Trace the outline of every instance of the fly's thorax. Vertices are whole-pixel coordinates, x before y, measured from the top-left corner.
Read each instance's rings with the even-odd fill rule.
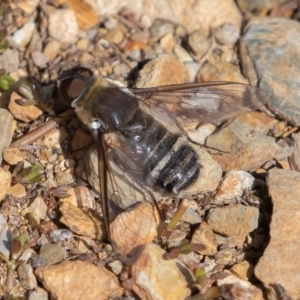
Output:
[[[115,82],[111,80],[99,77],[94,80],[91,79],[91,84],[87,84],[84,91],[76,101],[75,111],[83,123],[87,125],[91,124],[93,122],[99,122],[103,128],[109,131],[113,131],[118,130],[127,124],[133,117],[139,107],[138,101],[134,95],[128,91],[125,87],[121,87],[119,82]]]

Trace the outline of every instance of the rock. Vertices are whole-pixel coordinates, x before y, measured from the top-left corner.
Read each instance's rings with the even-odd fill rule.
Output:
[[[201,223],[195,231],[194,231],[191,243],[202,244],[207,248],[205,249],[197,252],[203,255],[207,255],[211,256],[217,253],[218,249],[217,251],[218,244],[211,227],[208,223],[204,222],[201,222]]]
[[[160,43],[161,47],[165,50],[167,51],[165,52],[171,53],[173,51],[175,44],[175,42],[174,37],[172,33],[167,33],[166,35],[161,38]]]
[[[261,133],[252,127],[238,119],[235,119],[227,123],[218,131],[207,138],[206,145],[213,148],[218,149],[225,153],[217,154],[212,153],[211,155],[215,161],[221,165],[223,171],[234,169],[240,170],[251,171],[257,170],[259,168],[268,161],[272,160],[278,148],[274,138]]]
[[[3,157],[7,163],[11,165],[15,165],[20,162],[22,162],[25,158],[24,152],[23,152],[16,147],[6,147],[3,151]]]
[[[0,203],[5,196],[11,184],[11,182],[12,176],[10,172],[0,167]]]
[[[173,36],[175,28],[173,23],[168,21],[165,19],[158,19],[160,18],[156,19],[150,28],[150,37],[152,42],[155,42],[159,40],[165,36],[169,34],[170,34]]]
[[[68,197],[59,199],[62,202],[68,202],[75,206],[81,207],[85,207],[93,209],[94,207],[94,200],[90,193],[89,189],[87,187],[81,186],[77,186],[79,187],[71,188],[67,191]]]
[[[91,237],[91,238],[101,240],[104,236],[104,226],[97,216],[95,216],[88,212],[83,211],[83,210],[72,205],[68,203],[61,203],[60,210],[62,214],[60,221],[68,227],[72,231],[77,234],[81,235],[85,235]]]
[[[24,289],[28,290],[32,290],[37,288],[37,281],[35,275],[34,275],[32,266],[29,264],[21,264],[18,268],[18,274],[21,285]]]
[[[10,233],[6,219],[1,213],[0,216],[0,251],[5,258],[9,259],[11,250],[12,238],[11,231]]]
[[[24,186],[22,184],[18,183],[13,186],[11,186],[7,189],[6,194],[7,194],[13,197],[17,198],[21,198],[25,196],[26,195],[26,191]]]
[[[28,296],[28,300],[47,300],[49,299],[48,294],[45,290],[39,287],[36,290],[29,292]]]
[[[74,177],[71,173],[61,172],[62,173],[57,173],[55,177],[55,182],[56,182],[58,186],[63,186],[71,184],[74,182]]]
[[[75,42],[77,38],[78,32],[78,26],[75,14],[73,10],[69,9],[54,9],[49,12],[49,28],[48,26],[49,34],[50,36],[56,39],[61,43],[70,44]],[[61,22],[62,19],[65,22]]]
[[[69,261],[53,266],[39,267],[35,272],[45,288],[51,293],[52,297],[61,300],[78,299],[95,300],[93,299],[105,300],[111,297],[120,297],[123,292],[122,288],[119,286],[118,281],[115,275],[103,267],[80,261]]]
[[[67,256],[67,252],[65,248],[61,246],[53,244],[47,243],[41,246],[39,257],[45,260],[46,265],[53,265],[58,263],[64,260]]]
[[[77,49],[83,51],[87,51],[89,44],[89,40],[85,38],[78,40],[76,44]]]
[[[213,32],[216,39],[220,44],[227,45],[233,47],[235,43],[236,43],[240,36],[239,30],[232,24],[230,23],[225,23],[213,29]]]
[[[289,171],[278,169],[273,169],[268,172],[267,183],[273,206],[273,210],[270,228],[270,241],[255,269],[255,274],[269,291],[269,299],[277,299],[277,286],[281,287],[285,290],[285,294],[292,299],[298,299],[300,294],[300,288],[298,283],[300,280],[298,255],[299,251],[298,243],[299,237],[299,227],[294,225],[300,222],[299,192],[300,182],[300,173],[295,171]]]
[[[240,30],[242,18],[241,14],[233,0],[216,0],[212,2],[203,0],[195,0],[182,1],[178,0],[172,1],[172,5],[166,0],[158,0],[148,1],[144,0],[139,2],[132,0],[126,0],[122,4],[136,15],[137,19],[142,15],[147,15],[151,21],[158,19],[163,19],[168,20],[177,24],[184,24],[188,32],[192,32],[199,29],[203,31],[205,35],[209,35],[211,29],[229,21]],[[89,4],[93,6],[98,15],[111,15],[118,12],[120,9],[120,5],[118,1],[107,1],[89,1]]]
[[[2,152],[5,147],[9,146],[12,140],[13,132],[13,117],[11,113],[6,109],[4,109],[0,108],[0,125],[1,123],[0,130],[0,165],[2,162]],[[3,192],[0,192],[0,196],[1,194]],[[1,200],[1,195],[0,198]]]
[[[196,30],[189,35],[188,40],[189,45],[196,56],[199,58],[206,54],[210,47],[210,42],[206,36],[204,35],[202,31],[198,30]]]
[[[118,44],[120,44],[122,42],[124,38],[124,34],[120,27],[116,27],[108,31],[106,35],[105,34],[105,39],[111,43]]]
[[[220,184],[216,193],[214,196],[214,203],[219,204],[217,205],[222,205],[230,203],[236,203],[240,198],[243,195],[244,191],[251,190],[253,186],[254,182],[254,177],[249,173],[242,171],[232,170],[228,171]]]
[[[84,1],[64,0],[55,0],[54,3],[58,6],[65,4],[75,12],[77,22],[80,29],[86,30],[93,27],[99,23],[100,22],[100,18],[88,3],[88,1]]]
[[[260,88],[272,94],[272,100],[268,104],[269,108],[284,119],[297,126],[300,126],[300,109],[298,103],[298,90],[294,88],[294,83],[299,81],[299,54],[298,49],[300,41],[294,38],[300,31],[300,24],[296,21],[280,18],[256,19],[250,22],[247,27],[244,35],[241,39],[240,47],[243,67],[243,72],[249,80],[251,84],[255,84],[259,81]],[[292,57],[293,64],[290,63]]]
[[[15,118],[24,122],[28,123],[35,120],[41,115],[43,114],[43,111],[41,110],[37,107],[33,105],[22,106],[17,103],[17,100],[21,99],[22,97],[17,94],[18,93],[13,92],[8,107],[10,111]]]
[[[21,49],[24,49],[30,41],[34,32],[36,26],[34,22],[35,21],[30,21],[26,23],[22,26],[22,27],[14,32],[12,36],[12,41],[14,45]]]
[[[123,268],[123,264],[118,260],[116,260],[112,262],[108,264],[108,265],[114,274],[119,275],[121,272]]]
[[[1,52],[0,55],[0,69],[4,69],[7,73],[15,72],[18,70],[19,66],[19,55],[17,50],[15,49],[7,49]]]
[[[21,212],[24,217],[27,213],[31,213],[33,214],[37,217],[38,221],[43,220],[46,218],[46,213],[48,208],[42,197],[39,196],[34,199],[34,200],[30,205]]]
[[[55,242],[60,241],[64,242],[73,238],[73,233],[70,231],[66,229],[57,229],[49,232],[49,237],[52,242]]]
[[[237,205],[232,205],[210,209],[208,213],[207,220],[208,224],[212,227],[213,231],[222,235],[227,236],[234,236],[243,235],[245,236],[251,232],[258,227],[259,210],[253,207],[249,207],[239,204],[235,204]]]
[[[132,267],[133,289],[141,299],[185,299],[189,296],[191,292],[187,287],[193,279],[191,273],[187,270],[185,266],[176,259],[170,260],[164,260],[163,258],[164,250],[153,244],[148,244],[136,263]]]
[[[28,0],[21,2],[19,6],[17,7],[19,8],[23,11],[28,15],[31,15],[34,11],[38,5],[39,4],[39,0]]]
[[[188,62],[184,63],[186,71],[185,82],[189,83],[191,82],[195,82],[196,80],[197,75],[201,67],[201,64],[197,62],[193,61],[194,62]]]
[[[184,129],[187,133],[190,138],[194,141],[202,145],[205,145],[206,140],[208,136],[209,136],[215,131],[216,127],[216,126],[210,123],[206,123],[202,125],[198,126],[198,124],[191,123],[182,124]]]
[[[236,264],[230,269],[231,273],[232,273],[238,277],[243,280],[248,280],[253,276],[254,272],[254,266],[247,261],[243,261],[240,263]]]
[[[185,70],[184,65],[180,62],[173,56],[161,56],[147,63],[141,71],[138,79],[136,85],[138,87],[150,87],[171,84],[178,84],[184,82],[185,74]]]
[[[246,13],[247,12],[255,12],[257,13],[262,11],[266,11],[272,8],[276,3],[285,2],[282,0],[266,0],[262,1],[258,0],[237,0],[238,5],[241,10]]]
[[[194,61],[193,57],[189,54],[187,50],[184,49],[184,48],[177,44],[174,48],[174,53],[177,57],[179,61],[184,63],[189,62],[190,62]]]
[[[199,224],[202,220],[202,218],[198,212],[190,205],[182,216],[180,220],[184,222],[186,222],[190,224]],[[195,201],[193,201],[191,199],[190,203]],[[197,206],[196,202],[195,205]]]
[[[200,71],[197,76],[197,81],[203,82],[216,81],[228,81],[241,83],[245,83],[247,84],[248,82],[241,73],[240,68],[240,67],[227,62],[220,59],[210,59],[210,61],[205,64],[201,67]]]
[[[256,111],[252,111],[252,112],[245,114],[241,116],[237,117],[237,119],[242,121],[246,123],[252,127],[256,130],[261,133],[267,134],[271,131],[269,130],[274,130],[275,126],[280,122],[276,119],[268,116],[263,113],[261,113]]]
[[[222,273],[225,275],[226,274],[227,276],[221,279],[217,279],[217,286],[221,287],[222,293],[223,291],[224,295],[230,299],[239,299],[264,300],[263,296],[262,291],[253,285],[248,281],[244,281],[233,275],[230,271],[226,270]]]
[[[144,246],[152,242],[157,236],[157,228],[159,227],[160,219],[158,212],[153,203],[146,201],[139,202],[117,215],[109,225],[110,239],[117,255],[122,261],[130,265],[136,261],[141,252],[144,248]]]
[[[56,128],[45,134],[44,139],[44,144],[47,148],[51,150],[56,147],[59,147],[60,149],[60,143],[61,143],[67,138],[68,134],[65,127],[58,127],[60,128]]]
[[[50,40],[45,46],[43,52],[44,56],[50,61],[54,60],[57,55],[58,55],[60,48],[60,44],[59,42],[55,40]]]
[[[48,60],[47,56],[43,53],[39,51],[33,51],[31,54],[32,59],[35,65],[38,67],[44,68],[48,62]]]

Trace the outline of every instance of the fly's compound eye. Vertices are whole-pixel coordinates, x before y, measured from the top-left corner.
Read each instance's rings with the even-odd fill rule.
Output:
[[[59,86],[59,91],[60,97],[65,104],[69,106],[71,106],[72,102],[82,93],[86,85],[88,80],[93,76],[93,72],[89,69],[84,67],[74,67],[74,68],[61,74],[58,79],[60,83]]]

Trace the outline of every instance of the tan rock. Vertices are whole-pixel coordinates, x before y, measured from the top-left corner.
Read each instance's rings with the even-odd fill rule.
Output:
[[[207,138],[206,145],[228,153],[216,154],[211,153],[214,160],[220,164],[223,171],[231,170],[233,169],[249,171],[253,171],[261,167],[265,163],[273,158],[279,146],[275,143],[275,139],[257,131],[252,127],[240,120],[235,119],[225,124],[219,131]]]
[[[178,84],[184,82],[185,74],[185,69],[184,65],[180,62],[173,56],[161,56],[147,63],[144,67],[140,73],[140,77],[139,77],[136,85],[139,87],[148,87],[164,85],[171,84]]]
[[[191,292],[187,287],[193,280],[193,278],[184,265],[177,260],[164,260],[163,258],[164,250],[153,244],[149,244],[144,250],[136,263],[132,267],[132,272],[134,285],[133,289],[141,299],[185,299],[189,296]],[[186,276],[182,275],[184,274],[181,270],[186,270]]]
[[[230,270],[232,273],[238,277],[243,280],[248,280],[253,276],[254,272],[254,266],[252,265],[247,261],[241,261],[243,262],[234,265]]]
[[[45,219],[47,210],[48,208],[43,198],[39,196],[34,199],[34,201],[20,213],[24,216],[28,213],[34,213],[36,217],[40,220],[41,220]]]
[[[137,259],[144,247],[146,245],[152,242],[157,235],[157,231],[160,221],[158,212],[153,203],[146,201],[138,203],[129,209],[119,214],[110,224],[110,239],[116,253],[124,263],[131,265]]]
[[[114,28],[108,31],[109,32],[105,35],[105,39],[111,43],[118,44],[119,44],[123,41],[124,37],[124,34],[122,30],[118,26]]]
[[[8,163],[11,165],[15,165],[20,162],[22,162],[25,158],[24,152],[22,152],[19,148],[15,147],[8,147],[4,149],[3,153],[3,157],[7,163]]]
[[[253,111],[251,112],[246,114],[238,117],[236,118],[248,124],[256,130],[261,133],[263,133],[268,134],[269,130],[274,130],[275,126],[280,122],[278,120],[272,117],[268,116],[263,113],[257,111]]]
[[[13,116],[17,119],[26,122],[30,122],[36,120],[43,112],[43,111],[33,105],[25,106],[20,105],[16,103],[16,99],[17,100],[21,98],[18,94],[14,92],[11,96],[10,102],[8,107]]]
[[[55,147],[59,147],[60,143],[67,138],[68,134],[65,128],[63,127],[59,127],[61,128],[56,128],[45,134],[44,139],[44,143],[47,148],[51,149]]]
[[[85,235],[90,237],[94,239],[98,239],[99,240],[103,238],[105,234],[104,226],[100,220],[98,216],[94,215],[90,212],[86,212],[79,208],[72,205],[72,204],[65,202],[60,206],[60,210],[62,214],[60,221],[68,227],[72,231],[77,234],[81,235]]]
[[[216,193],[214,196],[214,203],[221,204],[236,203],[246,190],[251,190],[254,183],[254,177],[250,174],[246,172],[242,171],[234,170],[230,170],[232,171],[228,171],[220,184]]]
[[[174,37],[172,33],[169,33],[167,34],[161,38],[160,43],[161,47],[167,51],[167,52],[171,53],[173,51],[175,44],[175,42]]]
[[[6,170],[1,167],[0,168],[0,202],[3,199],[7,192],[11,184],[11,180],[12,178],[11,173],[7,170]]]
[[[56,0],[53,2],[57,5],[67,4],[75,13],[79,28],[85,30],[95,26],[96,25],[100,22],[100,18],[92,8],[92,7],[87,4],[88,1],[74,0]]]
[[[57,265],[37,268],[35,272],[45,288],[51,293],[52,297],[62,300],[77,299],[81,299],[92,300],[97,299],[102,300],[106,300],[111,297],[117,297],[122,295],[123,291],[119,285],[115,275],[103,267],[80,261],[71,262],[70,260]]]
[[[203,255],[213,255],[217,253],[217,250],[218,244],[213,232],[211,226],[205,222],[202,222],[199,226],[194,232],[191,243],[197,243],[202,244],[207,248],[205,249],[200,251],[196,251]]]
[[[81,186],[77,187],[68,189],[67,193],[69,196],[65,198],[61,198],[60,201],[63,202],[67,202],[75,206],[91,208],[92,210],[94,207],[94,203],[93,198],[90,193],[88,188],[83,186]]]
[[[49,34],[50,36],[56,39],[62,43],[70,44],[76,41],[78,33],[78,26],[75,14],[73,10],[69,9],[56,9],[49,12],[49,28],[48,26]]]
[[[240,29],[242,18],[241,13],[233,0],[216,0],[212,1],[202,0],[189,0],[187,1],[173,0],[171,6],[169,0],[155,0],[149,1],[145,0],[141,1],[127,0],[121,3],[135,13],[138,19],[142,15],[147,15],[150,19],[152,21],[156,19],[166,19],[178,24],[184,24],[189,33],[200,28],[207,36],[210,34],[211,29],[230,21],[238,31]],[[119,12],[120,4],[118,1],[112,1],[108,0],[95,2],[91,0],[87,0],[88,3],[93,6],[99,15],[110,15]]]
[[[1,123],[0,130],[0,165],[2,161],[2,152],[5,147],[9,146],[12,140],[13,133],[14,129],[14,125],[13,118],[12,114],[6,109],[0,108],[0,125]],[[0,64],[1,66],[1,61]]]
[[[259,212],[257,208],[252,207],[248,207],[240,204],[230,205],[223,207],[211,209],[209,211],[207,219],[208,224],[210,224],[214,232],[227,236],[237,236],[242,234],[246,235],[258,227],[258,222]]]
[[[24,186],[22,184],[18,183],[13,186],[9,187],[6,192],[9,195],[17,198],[21,198],[25,196],[26,195],[26,191]]]
[[[43,54],[46,56],[49,61],[51,61],[58,55],[60,48],[60,44],[59,42],[55,40],[50,40],[45,46],[44,51],[43,49]]]
[[[197,76],[197,81],[205,82],[212,81],[230,81],[235,82],[244,83],[248,84],[248,82],[243,76],[241,73],[240,68],[239,66],[236,66],[228,62],[220,60],[216,60],[216,61],[209,62],[203,65],[203,66]]]
[[[295,171],[289,171],[277,169],[273,169],[268,172],[267,182],[269,193],[272,199],[273,211],[270,227],[270,241],[255,269],[255,274],[269,291],[269,299],[277,299],[277,290],[276,286],[282,287],[286,295],[293,299],[299,299],[300,295],[300,289],[299,285],[300,279],[300,272],[299,274],[300,263],[298,258],[299,254],[299,242],[300,228],[296,224],[300,224],[300,205],[299,201],[300,181],[300,173]]]

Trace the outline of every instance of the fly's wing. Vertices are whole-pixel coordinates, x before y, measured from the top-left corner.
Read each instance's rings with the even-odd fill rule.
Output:
[[[163,121],[171,123],[191,123],[195,122],[204,123],[212,123],[218,125],[228,119],[242,115],[259,108],[267,103],[270,99],[269,95],[263,90],[254,86],[244,84],[227,82],[209,82],[207,83],[196,83],[173,85],[149,88],[136,88],[130,89],[135,95],[145,101],[149,107],[152,114]]]
[[[135,176],[141,175],[142,170],[124,151],[119,148],[120,144],[114,144],[110,141],[110,151],[105,151],[104,136],[99,133],[98,150],[100,190],[104,220],[110,241],[117,256],[124,264],[130,265],[134,263],[146,244],[151,243],[157,235],[157,230],[160,220],[157,209],[151,200],[152,200],[151,194],[136,180]]]

